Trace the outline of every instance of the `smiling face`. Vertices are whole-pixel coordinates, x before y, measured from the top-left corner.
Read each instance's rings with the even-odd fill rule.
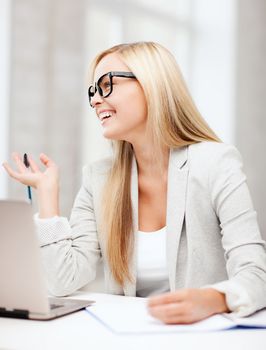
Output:
[[[100,96],[98,92],[92,97],[91,102],[101,123],[103,130],[103,137],[114,140],[124,140],[133,143],[136,139],[144,136],[146,128],[147,112],[146,102],[144,94],[139,82],[135,79],[123,77],[113,77],[113,91],[108,97],[104,98]],[[94,81],[98,81],[99,78],[105,74],[112,71],[125,72],[130,72],[130,70],[117,54],[113,53],[104,57],[97,66],[94,73]]]

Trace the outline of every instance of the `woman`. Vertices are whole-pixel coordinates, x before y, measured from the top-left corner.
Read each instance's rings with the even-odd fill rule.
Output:
[[[159,44],[148,42],[118,45],[99,54],[92,64],[92,85],[88,90],[90,104],[101,123],[104,137],[113,141],[114,158],[101,160],[84,168],[83,184],[76,198],[70,220],[60,217],[58,205],[58,170],[56,164],[44,154],[40,154],[40,161],[47,167],[43,173],[34,160],[29,158],[32,173],[27,173],[20,156],[12,154],[19,171],[13,170],[6,162],[4,166],[9,175],[22,183],[36,188],[39,205],[39,215],[36,220],[50,292],[58,296],[70,294],[94,279],[97,265],[102,257],[104,263],[106,292],[110,293],[149,297],[148,308],[152,315],[167,323],[193,323],[216,313],[233,312],[240,316],[246,316],[266,306],[266,258],[264,242],[261,238],[242,168],[240,155],[234,147],[222,143],[201,117],[189,94],[173,56]]]

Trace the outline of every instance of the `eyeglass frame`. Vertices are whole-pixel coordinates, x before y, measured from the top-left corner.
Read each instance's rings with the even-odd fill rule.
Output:
[[[112,78],[115,77],[133,78],[136,79],[136,76],[131,72],[114,71],[110,71],[110,72],[103,74],[94,85],[90,85],[88,89],[88,96],[89,102],[91,107],[93,107],[91,103],[91,99],[96,93],[98,91],[100,96],[104,98],[109,97],[113,90],[113,82]],[[111,85],[110,90],[107,95],[103,96],[104,95],[102,90],[100,86],[99,85],[100,81],[107,75],[108,75],[110,80]],[[91,88],[94,88],[94,92],[92,95]]]

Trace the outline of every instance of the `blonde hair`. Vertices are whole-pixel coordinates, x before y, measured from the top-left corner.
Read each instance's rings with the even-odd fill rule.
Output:
[[[137,42],[117,45],[100,53],[93,61],[91,70],[92,76],[99,62],[106,56],[113,53],[117,54],[135,75],[143,90],[147,105],[147,132],[151,138],[155,155],[154,159],[160,168],[162,157],[162,147],[173,148],[179,147],[207,140],[220,142],[220,140],[201,116],[194,103],[189,93],[178,66],[174,57],[168,50],[159,44],[152,42]],[[129,268],[129,263],[132,257],[134,239],[133,234],[133,220],[130,190],[131,186],[131,171],[133,155],[133,148],[128,141],[113,140],[114,152],[113,162],[103,191],[102,206],[102,223],[101,228],[107,235],[107,256],[111,271],[116,281],[123,286],[126,280],[133,281]]]

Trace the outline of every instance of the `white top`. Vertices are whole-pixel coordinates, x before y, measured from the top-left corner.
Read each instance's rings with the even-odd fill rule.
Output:
[[[167,267],[166,248],[166,227],[161,228],[163,229],[151,232],[138,231],[137,238],[137,284],[136,288],[137,296],[141,297],[145,297],[170,291],[169,282],[169,275]]]

